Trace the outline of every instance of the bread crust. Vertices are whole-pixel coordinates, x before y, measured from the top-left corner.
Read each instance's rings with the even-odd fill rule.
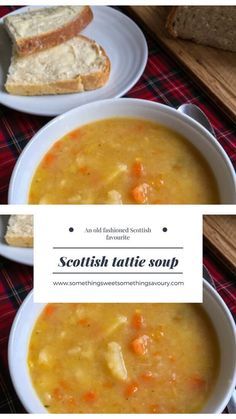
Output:
[[[33,246],[33,237],[31,236],[19,236],[8,234],[6,234],[5,237],[6,242],[11,246],[18,247],[28,247],[32,248]]]
[[[110,73],[111,66],[110,61],[104,49],[100,47],[102,54],[105,59],[104,65],[102,70],[82,75],[78,74],[74,79],[64,80],[60,80],[46,84],[26,84],[28,85],[13,83],[6,82],[5,87],[8,93],[15,95],[29,96],[50,95],[58,94],[77,93],[86,91],[93,90],[100,88],[105,85],[108,80]],[[78,35],[78,37],[83,38],[87,40],[92,43],[95,41],[90,40],[86,37],[82,35]]]
[[[170,11],[167,17],[166,25],[165,26],[167,30],[172,36],[176,38],[178,36],[177,32],[174,28],[174,23],[178,10],[179,6],[173,6]]]
[[[89,6],[85,6],[81,13],[74,19],[67,24],[57,29],[38,36],[35,36],[17,40],[15,40],[16,51],[20,56],[24,56],[47,49],[60,44],[70,39],[75,36],[80,32],[92,21],[93,17],[93,12]]]
[[[84,89],[84,91],[95,90],[105,85],[109,78],[111,68],[111,64],[109,59],[104,49],[101,46],[101,49],[102,53],[105,58],[104,69],[102,72],[95,72],[85,75],[81,76]]]

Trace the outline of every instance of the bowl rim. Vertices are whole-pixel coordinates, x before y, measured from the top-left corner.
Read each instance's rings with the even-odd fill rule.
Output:
[[[23,150],[17,160],[11,175],[8,192],[8,204],[14,204],[15,202],[14,196],[15,182],[18,177],[18,172],[22,170],[21,163],[23,157],[34,144],[38,142],[40,137],[50,128],[54,126],[58,121],[70,119],[70,117],[78,112],[82,109],[85,110],[94,107],[108,106],[113,104],[120,103],[142,106],[148,106],[164,112],[168,112],[173,117],[183,121],[193,129],[197,130],[215,149],[224,161],[226,167],[228,171],[234,186],[235,194],[232,204],[236,203],[236,177],[233,165],[229,157],[224,149],[215,137],[201,124],[187,115],[182,113],[177,109],[161,103],[143,99],[129,98],[123,97],[125,98],[119,98],[107,99],[96,101],[76,107],[52,119],[38,130],[33,136]],[[103,117],[98,119],[104,119]]]
[[[14,339],[15,331],[18,326],[23,308],[33,299],[33,288],[28,294],[19,308],[16,314],[11,327],[8,344],[8,364],[10,375],[13,385],[18,397],[23,405],[27,412],[32,413],[37,413],[32,410],[31,405],[31,399],[26,397],[24,393],[24,387],[20,386],[16,379],[17,373],[13,367],[13,357],[15,356],[14,345]],[[213,287],[213,286],[203,279],[203,293],[205,292],[210,293],[215,300],[217,304],[227,318],[227,321],[233,334],[234,341],[236,346],[236,331],[235,322],[233,317],[228,307],[221,296],[219,294]],[[236,385],[236,365],[235,367],[233,376],[230,384],[226,393],[222,399],[218,404],[216,409],[213,413],[217,414],[222,412],[228,403],[231,397],[233,392]],[[42,309],[48,303],[35,303],[32,301],[33,304],[38,304],[42,305]],[[28,378],[30,382],[33,389],[34,389],[33,385],[31,381],[30,375],[28,373]],[[35,316],[34,325],[38,317]],[[45,413],[49,413],[46,410],[45,408]],[[42,404],[39,398],[38,399],[41,404]],[[35,392],[37,397],[37,393]]]

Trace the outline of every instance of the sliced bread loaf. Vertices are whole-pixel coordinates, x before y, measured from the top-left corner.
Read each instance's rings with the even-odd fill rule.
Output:
[[[44,51],[20,58],[16,53],[13,53],[12,59],[5,87],[9,93],[17,95],[30,95],[61,94],[65,93],[80,92],[88,90],[93,90],[102,87],[108,79],[110,71],[110,61],[102,47],[95,42],[83,36],[79,35],[64,43]]]
[[[178,7],[173,7],[167,19],[167,23],[166,25],[167,29],[172,36],[194,41],[197,43],[236,52],[236,6],[176,6]]]
[[[8,16],[4,20],[5,26],[14,44],[16,50],[19,55],[28,55],[60,44],[75,36],[88,25],[93,18],[93,14],[91,8],[88,6],[56,6],[58,7],[53,7],[34,9],[31,11]]]
[[[11,215],[8,222],[7,231],[5,237],[6,242],[11,246],[22,247],[33,247],[33,215]]]

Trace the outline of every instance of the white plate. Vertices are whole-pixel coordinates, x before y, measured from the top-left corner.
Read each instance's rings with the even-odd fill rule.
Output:
[[[26,248],[16,247],[10,246],[6,243],[4,238],[6,231],[9,215],[1,215],[0,218],[0,255],[5,257],[6,258],[14,261],[17,262],[28,265],[33,266],[33,249],[31,248]]]
[[[10,95],[5,91],[4,86],[11,56],[11,42],[3,26],[3,19],[0,20],[0,103],[14,109],[32,114],[50,116],[58,115],[80,105],[103,99],[120,97],[130,90],[139,79],[144,71],[146,65],[148,54],[147,44],[144,35],[136,24],[126,16],[117,10],[104,6],[97,6],[92,7],[94,19],[82,33],[92,39],[96,40],[105,50],[111,61],[111,73],[108,83],[100,89],[84,93],[80,93],[59,95],[35,96],[31,97]],[[27,11],[30,7],[24,7],[10,14],[21,13]]]

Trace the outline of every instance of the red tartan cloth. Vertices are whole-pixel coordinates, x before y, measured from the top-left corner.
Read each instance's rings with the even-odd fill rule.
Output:
[[[156,42],[147,37],[149,50],[149,56],[147,66],[143,75],[139,81],[125,96],[156,101],[170,106],[175,107],[187,102],[195,103],[206,113],[214,128],[218,140],[224,148],[236,169],[236,128],[233,124],[192,81],[190,77],[184,71]],[[7,359],[7,346],[10,329],[13,319],[20,305],[32,287],[33,272],[31,268],[0,258],[0,413],[20,413],[25,412],[13,389],[9,375]],[[10,177],[14,166],[19,155],[32,136],[50,119],[21,113],[0,105],[0,204],[7,204],[7,194]],[[232,312],[236,317],[236,279],[226,271],[223,265],[211,254],[205,248],[204,253],[204,263],[210,272],[216,288]],[[0,9],[0,17],[16,8],[3,5]]]

